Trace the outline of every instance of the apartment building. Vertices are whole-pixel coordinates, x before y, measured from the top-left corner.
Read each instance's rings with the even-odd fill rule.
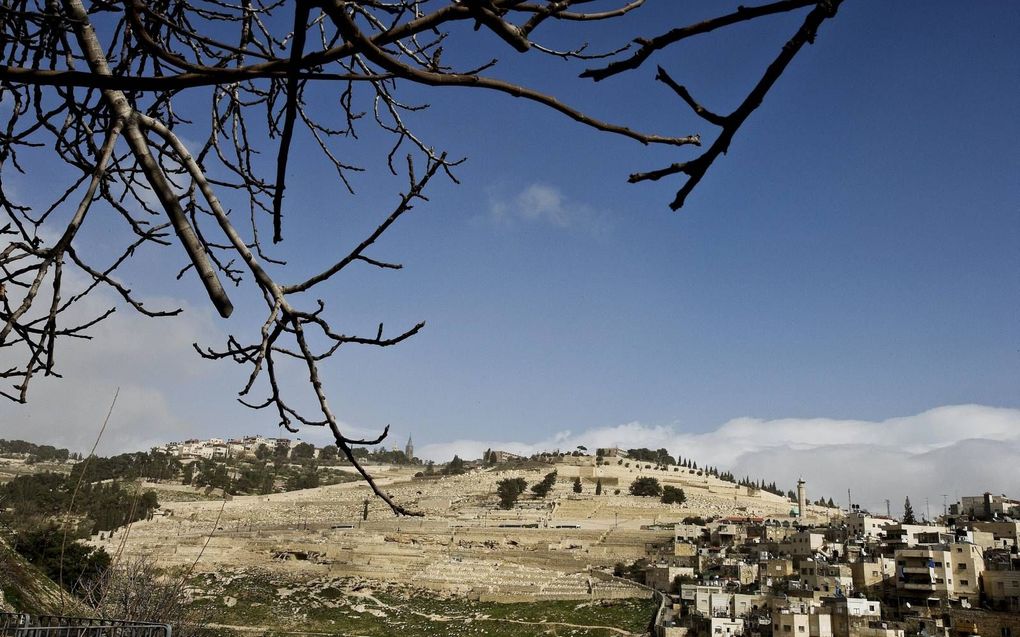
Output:
[[[903,596],[924,599],[932,597],[977,602],[980,590],[980,578],[985,567],[980,546],[968,543],[954,543],[946,545],[935,545],[897,550],[895,554],[897,573],[896,583],[898,592]]]

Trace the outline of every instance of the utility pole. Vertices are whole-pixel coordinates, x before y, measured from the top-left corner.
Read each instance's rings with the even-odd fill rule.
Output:
[[[885,502],[887,510],[887,517],[891,519],[891,511],[890,500],[885,498]]]
[[[948,515],[947,502],[947,494],[942,494],[943,500],[943,516],[947,516]]]
[[[851,489],[849,488],[847,489],[848,497],[848,512],[852,511],[852,506]]]
[[[931,520],[929,502],[929,498],[927,497],[925,498],[926,510],[926,521],[930,522]]]

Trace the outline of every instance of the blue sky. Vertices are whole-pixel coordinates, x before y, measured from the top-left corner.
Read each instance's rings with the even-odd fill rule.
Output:
[[[399,273],[358,269],[328,290],[339,329],[372,333],[380,320],[393,331],[425,319],[427,328],[412,340],[388,350],[350,348],[326,368],[333,407],[345,423],[366,431],[391,423],[398,443],[411,433],[420,446],[457,440],[546,441],[552,434],[637,423],[687,434],[711,433],[732,419],[849,419],[879,422],[945,405],[1020,408],[1020,298],[1016,291],[1020,272],[1020,42],[1020,6],[1015,3],[890,3],[849,0],[794,62],[678,214],[667,209],[678,182],[627,185],[626,175],[689,157],[686,150],[655,149],[594,133],[554,113],[502,96],[452,89],[411,92],[434,106],[416,122],[424,137],[469,161],[457,171],[462,186],[436,181],[429,198],[378,244],[372,256],[405,264]],[[225,323],[214,318],[194,277],[172,280],[183,255],[167,250],[147,256],[133,272],[137,289],[189,303],[187,318],[156,328],[128,327],[139,347],[104,345],[67,354],[79,394],[42,382],[30,406],[0,405],[0,419],[24,430],[76,445],[92,429],[119,384],[124,402],[136,390],[138,413],[125,407],[120,437],[110,448],[142,444],[158,438],[276,431],[272,414],[246,411],[232,400],[244,370],[199,362],[186,345],[191,338],[218,339],[227,331],[248,333],[263,314],[252,291],[234,293],[238,316]],[[595,85],[575,79],[578,68],[470,38],[465,64],[501,57],[495,75],[527,81],[605,118],[663,134],[714,133],[651,79],[658,62],[712,109],[731,109],[800,21],[787,16],[704,36],[651,60],[639,74]],[[345,197],[325,167],[298,152],[288,187],[285,258],[307,270],[360,239],[393,202],[393,183],[378,171],[355,177],[359,197]],[[676,4],[651,0],[623,27],[595,26],[588,37],[619,42],[675,19]],[[548,36],[556,45],[584,40],[559,29]],[[37,186],[32,173],[12,183],[24,193]],[[92,231],[97,247],[112,230],[99,223]],[[690,18],[706,17],[717,5],[706,2]]]

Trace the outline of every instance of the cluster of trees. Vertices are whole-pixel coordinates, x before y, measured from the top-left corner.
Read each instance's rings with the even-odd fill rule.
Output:
[[[119,481],[87,482],[79,484],[76,477],[55,473],[46,472],[37,474],[19,476],[0,487],[0,501],[13,512],[7,524],[20,532],[47,526],[55,517],[69,514],[79,521],[77,527],[81,535],[89,535],[104,531],[109,531],[132,522],[148,518],[159,505],[155,492],[124,488]]]
[[[227,464],[209,459],[200,459],[185,466],[182,477],[182,484],[198,487],[208,487],[229,490],[231,483],[231,478]]]
[[[408,458],[406,454],[403,450],[388,450],[382,447],[372,450],[362,447],[353,449],[356,458],[378,463],[402,465],[415,464],[420,464],[413,458]]]
[[[68,591],[83,597],[89,591],[94,589],[106,576],[110,569],[112,560],[109,554],[102,548],[95,548],[78,541],[65,541],[65,532],[55,524],[51,523],[19,534],[13,548],[30,563],[37,567],[50,579],[63,585]]]
[[[21,440],[10,440],[0,439],[0,456],[27,456],[29,462],[63,462],[73,457],[78,457],[78,454],[71,454],[67,449],[59,448],[49,445],[39,445]]]
[[[636,448],[627,450],[628,457],[636,461],[651,462],[661,465],[669,464],[670,465],[677,465],[676,461],[668,452],[664,447],[654,451],[646,448]]]
[[[300,442],[291,448],[283,445],[271,447],[264,444],[258,446],[254,453],[256,460],[278,463],[308,464],[315,463],[326,466],[334,464],[349,464],[346,458],[340,455],[338,449],[335,445],[327,445],[318,449],[312,444],[305,442]],[[352,446],[351,451],[356,460],[379,463],[404,465],[417,463],[415,459],[407,457],[406,452],[399,450],[387,450],[384,446],[373,449],[362,446]]]
[[[787,495],[775,482],[767,483],[763,480],[754,480],[747,476],[735,483],[747,487],[751,489],[755,489],[771,493],[782,497]],[[732,474],[727,472],[728,478],[722,478],[734,483]]]
[[[73,465],[70,475],[72,480],[77,481],[81,476],[84,482],[93,482],[109,480],[128,480],[143,479],[155,482],[167,480],[176,480],[183,470],[182,463],[174,457],[158,451],[142,452],[127,453],[109,457],[101,457],[95,456]]]
[[[215,460],[201,459],[183,467],[182,478],[183,484],[206,488],[221,489],[232,495],[264,495],[276,492],[281,489],[285,491],[301,490],[344,481],[348,479],[350,474],[326,471],[315,461],[295,463],[283,462],[277,458],[272,462],[257,460],[249,462],[231,463]]]
[[[683,489],[668,485],[662,486],[656,478],[650,477],[639,477],[632,482],[629,488],[629,494],[644,497],[658,497],[663,504],[684,504],[687,500],[686,495]]]

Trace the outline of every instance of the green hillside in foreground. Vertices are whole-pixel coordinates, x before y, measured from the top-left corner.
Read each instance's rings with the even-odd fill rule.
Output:
[[[67,593],[62,594],[58,585],[12,550],[4,541],[0,539],[0,610],[39,614],[81,615],[86,611],[77,600]]]

